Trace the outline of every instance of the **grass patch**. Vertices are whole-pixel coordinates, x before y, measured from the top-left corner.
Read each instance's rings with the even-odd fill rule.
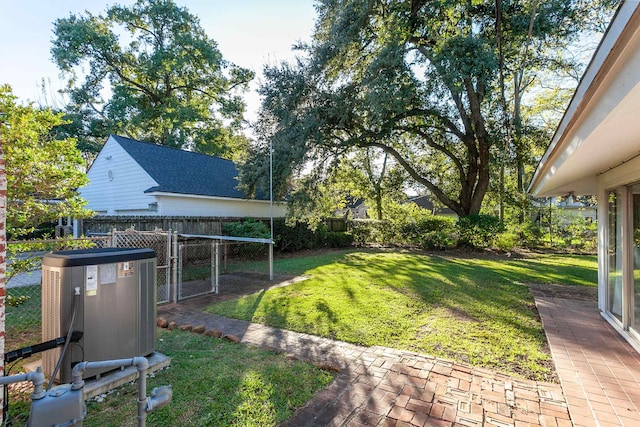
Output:
[[[275,271],[309,275],[309,279],[286,287],[264,291],[237,299],[214,304],[206,310],[212,313],[368,346],[377,345],[416,351],[538,380],[552,380],[550,357],[545,350],[546,340],[536,312],[534,302],[526,283],[596,286],[597,264],[595,256],[544,255],[525,259],[466,258],[429,256],[423,254],[355,251],[338,251],[317,256],[294,259],[279,260]]]
[[[32,329],[40,329],[41,319],[41,285],[34,285],[32,286],[16,287],[7,289],[7,297],[5,305],[5,318],[7,335],[17,334]]]
[[[196,280],[205,280],[211,278],[211,267],[208,263],[207,265],[196,265],[184,266],[181,272],[182,276],[181,280],[184,282],[188,282]]]
[[[157,350],[173,358],[171,366],[147,380],[148,394],[155,387],[171,383],[173,390],[173,400],[166,408],[148,414],[147,426],[274,426],[290,417],[296,409],[308,401],[314,393],[326,387],[333,379],[333,374],[316,368],[305,362],[288,360],[282,354],[182,331],[168,331],[159,329]],[[101,403],[91,400],[87,402],[87,416],[83,422],[84,426],[105,427],[138,426],[136,402],[138,388],[136,383],[118,388]],[[28,415],[28,406],[24,404],[17,406],[24,412],[16,417],[16,408],[12,405],[15,422],[25,422]]]
[[[41,285],[7,288],[7,297],[5,301],[5,352],[17,350],[23,347],[42,342],[41,323]],[[19,360],[7,365],[8,373],[13,373],[20,372],[26,360]]]

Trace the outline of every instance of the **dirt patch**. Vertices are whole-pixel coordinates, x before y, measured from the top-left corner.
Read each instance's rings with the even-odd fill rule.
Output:
[[[294,276],[288,275],[274,275],[273,281],[269,280],[268,274],[252,273],[242,272],[240,273],[220,275],[219,282],[219,294],[209,294],[185,299],[180,301],[178,305],[197,309],[201,309],[218,302],[234,299],[257,292],[287,285],[294,281]],[[204,289],[211,289],[210,279],[207,280],[188,282],[182,285],[189,287],[196,287]]]
[[[540,297],[559,298],[588,301],[597,301],[598,291],[596,287],[592,287],[552,284],[527,284],[534,297]]]

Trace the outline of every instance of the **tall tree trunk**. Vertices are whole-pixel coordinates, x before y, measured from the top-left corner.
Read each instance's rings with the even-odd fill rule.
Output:
[[[382,196],[382,194],[381,187],[377,187],[376,190],[375,200],[376,204],[376,208],[377,220],[383,220]]]
[[[496,18],[496,34],[498,54],[499,64],[500,98],[500,102],[502,109],[503,122],[507,132],[507,136],[504,142],[504,148],[498,160],[500,169],[499,182],[499,192],[498,196],[499,202],[499,217],[500,221],[504,221],[504,205],[506,154],[509,141],[509,123],[507,111],[508,110],[506,101],[505,90],[504,65],[504,56],[502,46],[502,38],[501,21],[502,17],[501,0],[495,0]]]

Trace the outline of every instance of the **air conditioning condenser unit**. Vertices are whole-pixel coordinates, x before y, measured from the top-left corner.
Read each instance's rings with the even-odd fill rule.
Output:
[[[61,383],[71,382],[71,370],[76,363],[83,361],[99,361],[149,355],[155,351],[156,299],[156,253],[150,249],[118,248],[102,248],[54,252],[44,255],[42,266],[42,340],[47,341],[67,334],[74,320],[73,330],[83,332],[81,340],[69,346],[62,361],[56,380]],[[51,377],[62,351],[58,347],[43,354],[43,372]],[[96,376],[104,371],[90,370],[85,373],[85,378]]]

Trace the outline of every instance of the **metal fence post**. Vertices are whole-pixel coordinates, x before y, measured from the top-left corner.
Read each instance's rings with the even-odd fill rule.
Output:
[[[172,278],[172,302],[177,304],[178,300],[177,298],[178,292],[177,293],[178,284],[178,271],[177,267],[178,263],[178,234],[174,233],[172,237],[173,241],[172,248],[174,249],[172,250],[173,254],[171,258]]]
[[[273,259],[273,242],[272,240],[269,244],[269,279],[271,282],[274,278]]]
[[[214,266],[215,270],[212,275],[212,277],[214,280],[214,291],[217,295],[219,292],[219,242],[216,240],[214,244],[214,252],[213,256],[214,258],[214,262],[212,263]]]
[[[166,245],[165,261],[166,265],[165,279],[166,291],[166,300],[171,301],[171,293],[172,271],[172,260],[171,256],[172,248],[172,237],[173,233],[171,229],[169,229],[167,234]]]

